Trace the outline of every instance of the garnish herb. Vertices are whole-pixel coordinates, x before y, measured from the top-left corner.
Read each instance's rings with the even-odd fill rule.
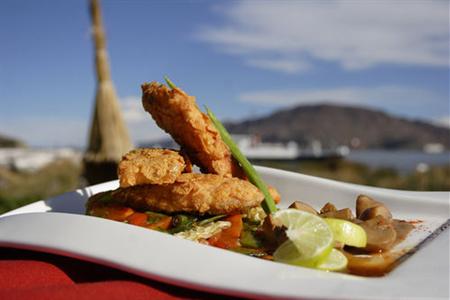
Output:
[[[266,200],[261,204],[264,210],[268,215],[277,211],[275,203],[266,185],[252,165],[245,156],[240,150],[233,140],[228,132],[220,121],[216,117],[210,109],[206,106],[207,113],[209,117],[220,134],[224,142],[229,148],[233,156],[241,165],[244,171],[248,177],[251,183],[253,183],[263,194]],[[168,86],[173,89],[177,86],[166,76],[164,78]]]
[[[216,215],[218,216],[214,216],[209,218],[204,219],[199,222],[198,223],[199,226],[202,226],[212,222],[216,221],[225,217],[227,215]]]
[[[171,89],[175,89],[176,87],[174,83],[166,76],[164,76],[164,78],[167,84]]]

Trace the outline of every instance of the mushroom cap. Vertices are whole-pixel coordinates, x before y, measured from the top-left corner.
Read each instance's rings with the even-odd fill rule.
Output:
[[[392,248],[397,238],[397,234],[392,222],[389,221],[380,216],[376,216],[376,217],[366,221],[360,222],[359,225],[366,231],[367,237],[367,245],[365,249],[370,252],[386,251]]]
[[[379,206],[383,206],[383,204],[382,203],[377,201],[366,195],[360,195],[357,197],[356,204],[356,214],[357,218],[361,218],[360,217],[365,210],[370,208],[373,207]]]
[[[315,215],[318,215],[317,211],[311,206],[303,202],[299,201],[295,201],[288,207],[291,208],[292,208],[300,210],[311,213]]]
[[[339,210],[323,213],[319,216],[326,218],[334,218],[341,219],[349,221],[352,221],[354,218],[353,214],[350,208],[345,208]]]
[[[377,206],[369,208],[363,211],[361,215],[360,214],[359,219],[363,220],[367,220],[372,219],[378,216],[380,216],[389,221],[392,220],[392,215],[390,211],[383,205],[379,206]]]

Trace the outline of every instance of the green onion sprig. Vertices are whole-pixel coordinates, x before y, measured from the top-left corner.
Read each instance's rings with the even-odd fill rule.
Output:
[[[234,158],[239,162],[251,183],[253,183],[263,194],[266,200],[261,204],[264,210],[268,215],[277,211],[276,205],[266,185],[253,166],[241,151],[233,140],[228,132],[220,121],[216,117],[210,109],[206,106],[207,113],[212,122],[220,134],[224,142],[229,148]],[[163,76],[167,84],[171,89],[175,89],[176,85],[166,76]]]
[[[166,76],[164,76],[164,79],[169,87],[172,89],[175,89],[176,87],[176,85]]]

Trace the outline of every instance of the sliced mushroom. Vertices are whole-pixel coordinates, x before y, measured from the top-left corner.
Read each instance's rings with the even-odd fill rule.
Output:
[[[367,220],[377,217],[375,216],[380,216],[389,221],[393,220],[392,219],[392,215],[388,208],[382,203],[374,200],[366,195],[361,195],[357,197],[356,206],[356,214],[359,219],[363,220]]]
[[[392,223],[395,229],[397,234],[397,238],[396,239],[395,244],[397,244],[405,240],[409,233],[414,229],[414,225],[402,220],[393,220],[393,222]]]
[[[261,231],[259,231],[259,235],[266,241],[269,247],[274,250],[285,241],[288,239],[288,238],[285,232],[287,228],[280,223],[281,222],[276,222],[274,218],[269,214],[264,220]]]
[[[320,211],[320,214],[324,214],[325,213],[337,211],[337,209],[333,204],[328,202],[328,203],[325,204]]]
[[[300,210],[311,213],[315,215],[317,215],[318,214],[316,210],[311,206],[303,202],[299,201],[295,201],[288,207],[291,208],[292,208]]]
[[[386,253],[367,255],[355,255],[347,253],[344,253],[348,260],[347,270],[352,274],[367,276],[381,276],[389,272],[394,266],[396,261],[401,255],[396,253],[392,254],[391,253],[387,254]]]
[[[361,218],[360,217],[364,211],[372,207],[382,206],[384,205],[380,202],[374,200],[368,196],[364,195],[360,195],[357,197],[356,204],[356,214],[357,218]]]
[[[326,218],[334,218],[346,220],[351,221],[354,219],[352,211],[348,208],[344,208],[339,210],[323,213],[319,216]]]
[[[386,251],[392,248],[396,240],[397,236],[396,230],[391,222],[387,220],[380,216],[377,216],[374,218],[366,221],[358,222],[359,225],[365,229],[367,236],[367,245],[365,249],[370,252]]]
[[[363,211],[359,218],[359,219],[363,220],[367,220],[375,218],[376,216],[380,216],[389,221],[392,219],[392,215],[388,209],[383,205],[379,205],[381,206],[377,206],[369,208]]]

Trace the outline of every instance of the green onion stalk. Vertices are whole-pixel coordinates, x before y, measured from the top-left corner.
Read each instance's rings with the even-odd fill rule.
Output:
[[[268,215],[277,211],[275,203],[265,183],[259,175],[253,166],[241,151],[233,140],[228,132],[220,121],[216,117],[212,111],[206,106],[207,113],[212,122],[220,134],[224,142],[229,148],[234,158],[239,162],[247,176],[250,182],[254,184],[263,194],[266,200],[261,204],[264,210]]]
[[[247,176],[250,182],[256,186],[263,194],[265,198],[262,204],[264,210],[268,215],[277,211],[276,205],[265,183],[257,172],[253,166],[241,151],[232,138],[226,129],[220,121],[216,117],[212,111],[207,107],[206,108],[207,114],[214,125],[220,134],[223,141],[229,148],[233,156],[239,163],[243,169]],[[176,88],[176,86],[166,75],[164,78],[168,86],[172,89]]]

